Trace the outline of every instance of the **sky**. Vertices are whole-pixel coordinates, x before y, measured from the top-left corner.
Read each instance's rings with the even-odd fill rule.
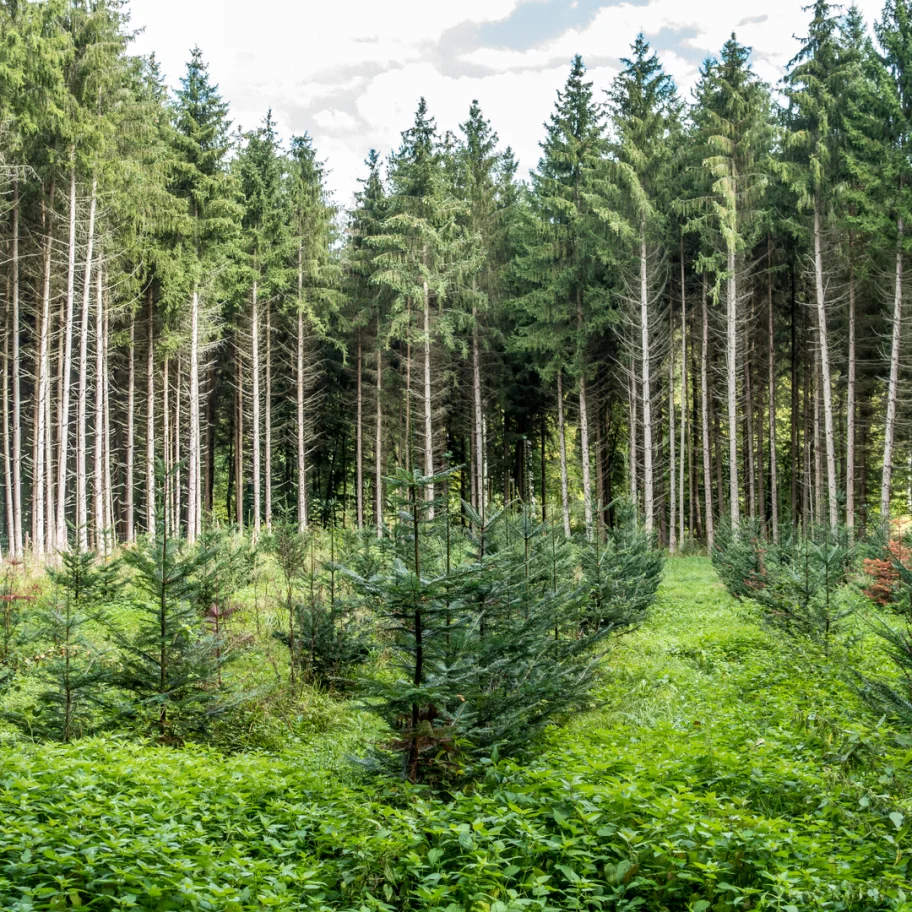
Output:
[[[809,14],[802,9],[810,0],[565,0],[271,0],[130,0],[131,25],[141,31],[134,44],[135,53],[156,54],[169,85],[176,86],[194,44],[202,49],[212,77],[230,103],[235,127],[255,129],[270,107],[283,137],[309,132],[329,171],[328,182],[337,202],[346,207],[365,172],[364,160],[372,147],[384,154],[399,144],[401,132],[410,126],[419,97],[424,95],[440,129],[456,131],[476,97],[503,144],[514,148],[522,175],[537,164],[543,129],[574,54],[581,53],[598,94],[609,87],[638,31],[642,31],[687,98],[704,59],[717,53],[732,31],[753,50],[754,69],[771,84],[782,76],[806,29]],[[883,0],[856,0],[869,26],[879,17]]]

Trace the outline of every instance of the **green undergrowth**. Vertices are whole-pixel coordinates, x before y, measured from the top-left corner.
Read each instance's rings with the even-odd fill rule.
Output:
[[[201,748],[172,749],[101,738],[63,746],[16,744],[0,749],[0,909],[286,910],[448,910],[458,912],[585,909],[712,912],[735,910],[912,910],[909,874],[912,746],[862,705],[843,675],[838,650],[827,656],[767,629],[750,603],[735,603],[722,589],[704,557],[669,561],[665,582],[648,621],[615,649],[593,709],[550,731],[543,749],[523,763],[488,763],[473,788],[445,796],[365,773],[348,759],[379,736],[379,725],[364,713],[327,708],[325,722],[283,749],[227,754]],[[863,656],[875,647],[862,639],[844,648]]]

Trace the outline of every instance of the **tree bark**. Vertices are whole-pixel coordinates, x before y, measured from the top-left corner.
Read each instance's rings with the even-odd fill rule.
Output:
[[[189,415],[189,455],[187,522],[187,539],[190,544],[195,543],[200,532],[201,461],[200,402],[199,367],[199,298],[198,289],[194,287],[191,297],[190,368]]]
[[[710,424],[710,410],[708,372],[709,342],[709,315],[706,291],[706,279],[704,273],[702,295],[702,337],[701,360],[701,403],[703,463],[705,506],[705,522],[707,546],[711,552],[714,545],[714,524],[712,494]]]
[[[154,294],[151,280],[146,288],[147,320],[146,400],[146,530],[149,535],[154,534],[156,526],[155,453],[155,389],[154,366]]]
[[[644,520],[646,533],[652,533],[654,524],[653,434],[650,367],[650,345],[647,278],[647,253],[645,233],[645,227],[641,227],[640,260],[640,317],[644,446]]]
[[[846,412],[847,433],[846,448],[846,523],[851,540],[854,534],[855,518],[855,448],[856,374],[856,312],[854,258],[853,243],[850,237],[849,289],[848,340],[848,370]]]
[[[135,428],[135,315],[131,309],[129,327],[127,406],[125,460],[125,489],[124,496],[125,538],[128,543],[133,542],[135,537],[134,496]]]
[[[679,482],[678,504],[679,508],[679,544],[683,546],[685,535],[684,484],[685,472],[685,457],[687,434],[687,322],[685,274],[683,246],[683,236],[681,242],[681,327],[682,331],[681,346],[681,386],[680,461],[678,478]]]
[[[32,483],[33,491],[33,548],[37,556],[43,556],[46,548],[45,526],[46,516],[46,491],[47,445],[49,433],[47,420],[49,408],[50,386],[49,348],[50,324],[50,299],[52,244],[52,227],[47,200],[42,200],[42,224],[45,234],[45,242],[40,316],[38,322],[38,344],[36,353],[37,395],[35,399],[34,436],[35,455],[33,461],[34,466]],[[52,181],[48,198],[53,201],[54,185]]]
[[[103,309],[104,305],[101,270],[96,270],[95,355],[94,444],[93,477],[93,501],[94,547],[97,552],[103,552],[106,533],[103,509],[103,442],[104,438],[103,415]]]
[[[768,235],[767,253],[768,257],[767,290],[768,320],[768,384],[769,406],[769,454],[770,476],[771,532],[772,539],[776,544],[779,540],[777,451],[776,428],[776,407],[777,395],[775,349],[773,298],[772,283],[772,252],[771,241]]]
[[[473,427],[474,439],[473,444],[474,482],[473,486],[477,493],[476,510],[484,523],[485,509],[483,482],[483,411],[481,385],[480,356],[477,322],[478,318],[476,305],[473,298],[472,323],[472,372],[473,394]],[[473,276],[473,294],[474,296],[476,280]]]
[[[571,535],[567,465],[566,444],[563,398],[563,387],[562,372],[558,369],[557,376],[557,397],[560,462],[562,510],[563,525],[565,537],[569,539]]]
[[[376,533],[378,538],[382,538],[383,532],[383,479],[382,416],[382,398],[383,366],[381,336],[381,319],[378,311],[377,322],[376,390],[375,441],[375,511]]]
[[[903,221],[901,216],[896,224],[898,237],[895,266],[895,282],[889,381],[888,385],[887,406],[880,506],[882,524],[889,525],[891,509],[890,509],[894,446],[899,377],[902,321],[903,269]]]
[[[675,380],[674,376],[675,366],[675,348],[673,308],[669,300],[669,328],[670,336],[668,364],[669,446],[669,472],[670,504],[669,527],[669,550],[673,555],[677,550],[677,515],[678,505],[677,501],[676,454],[676,410],[674,399]]]
[[[13,556],[18,558],[22,556],[24,550],[21,471],[22,453],[21,389],[20,384],[21,371],[20,350],[20,311],[19,250],[19,187],[18,180],[14,174],[12,181],[12,254],[11,258],[12,356],[12,399],[13,405],[12,448],[13,533]]]
[[[826,454],[827,488],[829,522],[832,529],[838,525],[837,482],[835,452],[835,435],[833,411],[831,375],[830,369],[823,275],[821,230],[819,201],[815,198],[814,219],[815,276],[820,356],[821,384],[823,401]]]
[[[265,527],[269,534],[272,529],[272,395],[271,320],[271,306],[268,301],[265,308],[265,369],[264,424],[264,493]]]
[[[729,474],[730,518],[733,529],[740,525],[740,498],[738,474],[737,355],[737,297],[736,260],[734,248],[729,244],[727,262],[727,333],[726,356],[727,378],[727,396],[729,427]]]
[[[258,538],[261,526],[261,435],[260,396],[259,329],[258,296],[258,282],[254,279],[252,293],[251,340],[252,362],[252,472],[253,494],[253,536],[254,542]]]
[[[357,335],[356,378],[356,520],[358,529],[362,530],[364,526],[364,486],[363,463],[363,401],[362,378],[362,361],[363,355],[361,330],[359,329]]]
[[[424,470],[426,477],[434,474],[432,391],[431,374],[430,323],[430,296],[426,278],[423,283],[423,341],[424,363],[424,430],[425,442],[424,451],[425,459]],[[428,518],[433,520],[434,516],[433,502],[434,498],[434,484],[427,484],[427,500],[431,505],[428,511]]]

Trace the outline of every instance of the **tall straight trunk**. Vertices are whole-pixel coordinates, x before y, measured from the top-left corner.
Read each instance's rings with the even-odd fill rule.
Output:
[[[684,484],[685,472],[685,456],[687,436],[687,321],[685,274],[682,236],[681,243],[681,334],[681,388],[680,442],[679,489],[678,501],[679,507],[679,543],[683,545],[685,534]],[[691,495],[691,517],[690,526],[692,534],[692,492]]]
[[[799,398],[798,372],[796,295],[794,261],[790,265],[791,309],[791,361],[790,365],[791,405],[790,450],[791,472],[790,486],[791,516],[792,527],[797,526],[799,514],[799,493],[798,488],[799,466],[798,462],[799,454],[798,448]]]
[[[588,410],[585,375],[585,364],[581,358],[580,369],[579,394],[580,424],[580,436],[582,463],[582,473],[584,504],[584,515],[587,540],[593,540],[593,511],[590,456]],[[582,338],[584,328],[581,291],[578,287],[576,294],[577,322],[578,337]]]
[[[581,375],[579,385],[580,431],[580,438],[582,461],[583,489],[584,499],[584,515],[587,539],[592,540],[593,534],[593,508],[592,495],[588,413],[585,377]]]
[[[96,276],[95,349],[95,381],[94,426],[93,497],[94,548],[100,552],[104,550],[105,528],[103,506],[103,440],[104,436],[103,417],[103,311],[104,305],[101,270],[99,269]]]
[[[708,374],[709,342],[709,315],[706,291],[706,278],[704,273],[702,295],[701,386],[702,443],[705,504],[705,522],[707,546],[711,551],[714,545],[714,529],[712,495],[710,424],[710,408]]]
[[[189,432],[187,518],[187,539],[190,544],[195,542],[200,532],[201,506],[201,464],[200,397],[199,370],[199,298],[198,289],[194,287],[191,297],[191,310],[189,400]]]
[[[261,430],[260,401],[259,324],[258,301],[258,282],[254,279],[252,295],[251,338],[252,366],[252,466],[253,500],[253,537],[255,541],[259,535],[261,524]]]
[[[381,327],[380,316],[378,312],[377,323],[376,385],[375,446],[375,491],[375,517],[377,538],[381,538],[383,533],[383,480],[382,417],[382,392],[383,370],[382,348],[380,331]]]
[[[9,393],[10,371],[10,353],[11,315],[9,309],[6,313],[3,352],[2,384],[3,382],[2,411],[3,450],[5,506],[5,530],[7,534],[7,544],[8,552],[15,555],[14,513],[13,506],[10,423],[10,400]]]
[[[237,410],[235,428],[236,432],[235,447],[235,481],[236,495],[235,499],[236,513],[236,522],[239,530],[243,531],[244,523],[244,403],[243,388],[244,378],[241,347],[236,336],[235,341],[235,366],[236,370],[235,381]]]
[[[565,537],[570,539],[571,533],[569,505],[568,477],[567,466],[566,443],[563,398],[563,387],[562,372],[559,368],[557,375],[557,397],[561,487],[563,525]]]
[[[165,533],[171,534],[172,512],[171,492],[173,485],[171,457],[172,453],[171,444],[170,383],[170,358],[166,354],[163,365],[162,396],[162,457],[164,474],[162,493],[163,528]]]
[[[135,433],[135,314],[131,309],[129,327],[127,404],[125,459],[124,526],[125,538],[128,543],[135,540],[134,496]]]
[[[364,487],[363,464],[363,401],[362,378],[362,361],[363,357],[361,332],[359,328],[357,336],[356,375],[356,520],[358,529],[362,530],[364,526]]]
[[[645,226],[641,226],[640,246],[640,319],[642,382],[644,450],[644,501],[645,529],[647,533],[652,533],[654,525],[653,435],[650,366],[650,343],[647,278],[647,252],[645,232]]]
[[[745,427],[746,457],[745,472],[746,476],[749,517],[753,522],[757,517],[754,448],[753,403],[753,393],[751,379],[752,347],[745,352],[744,367]]]
[[[13,557],[20,557],[24,550],[22,498],[22,479],[21,474],[22,452],[21,390],[20,383],[21,372],[20,349],[20,311],[19,298],[20,294],[19,269],[19,188],[17,176],[12,177],[12,214],[11,290],[12,324],[12,406],[13,410],[12,445],[13,539]]]
[[[38,344],[36,354],[37,393],[34,406],[34,423],[33,496],[32,535],[34,552],[40,556],[45,553],[46,545],[45,529],[46,513],[46,472],[48,465],[46,442],[49,435],[47,419],[50,394],[50,368],[49,361],[51,264],[52,254],[52,226],[47,201],[42,200],[42,224],[45,234],[45,242],[40,315],[38,321]],[[53,201],[54,185],[52,181],[48,198]]]
[[[268,301],[265,310],[265,380],[264,413],[264,493],[265,525],[267,532],[271,532],[272,528],[272,378],[271,369],[272,365],[271,350],[271,307]]]
[[[106,306],[104,310],[103,333],[103,374],[102,378],[103,400],[103,460],[104,472],[103,483],[105,543],[105,555],[109,552],[116,540],[114,521],[113,486],[112,479],[112,458],[111,454],[112,440],[110,414],[110,383],[109,379],[110,367],[109,345],[110,337],[110,308]]]
[[[730,245],[728,249],[727,264],[728,273],[727,284],[727,340],[726,349],[727,395],[729,434],[729,473],[730,519],[733,528],[740,524],[740,497],[738,475],[738,454],[737,371],[737,301],[736,260],[734,248]]]
[[[639,396],[638,379],[636,373],[636,366],[635,362],[631,364],[629,388],[628,392],[630,416],[628,441],[629,445],[629,454],[628,458],[629,466],[628,477],[631,501],[635,516],[638,517],[639,511],[638,468],[638,442],[639,436],[638,402]]]
[[[146,400],[146,445],[145,449],[146,485],[146,532],[153,535],[156,526],[155,453],[155,388],[154,365],[154,298],[153,287],[150,280],[146,292],[147,318]]]
[[[425,439],[424,454],[424,469],[426,477],[434,474],[432,403],[431,364],[430,331],[430,296],[426,278],[423,284],[423,341],[424,363],[424,435]],[[427,500],[433,504],[434,494],[434,485],[430,483],[427,487]],[[434,519],[433,505],[428,509],[428,519]]]
[[[72,369],[72,346],[75,286],[76,228],[76,189],[75,152],[71,149],[70,183],[69,190],[69,230],[66,287],[66,306],[63,329],[64,334],[62,358],[62,385],[58,407],[58,426],[57,430],[58,450],[56,504],[56,542],[60,548],[65,548],[68,540],[66,517],[66,490],[68,459],[70,386]],[[87,260],[87,274],[91,268],[91,252],[95,205],[95,184],[93,180]]]
[[[546,417],[543,412],[540,422],[540,458],[541,464],[540,468],[541,478],[541,514],[543,523],[547,521],[547,467],[546,444],[547,438]]]
[[[172,461],[174,480],[172,487],[172,501],[170,509],[171,513],[173,535],[176,537],[180,535],[182,484],[182,447],[181,426],[182,408],[182,355],[178,353],[176,359],[176,373],[174,385],[174,417],[172,434],[173,448],[173,454]]]
[[[476,510],[484,522],[485,509],[483,483],[483,450],[482,439],[483,413],[481,383],[480,358],[477,319],[477,307],[473,301],[472,322],[472,341],[473,427],[474,438],[473,445],[473,460],[474,486],[477,492]],[[475,280],[473,276],[473,294],[475,290]]]
[[[88,435],[88,426],[86,422],[86,412],[89,394],[89,331],[90,307],[92,300],[92,232],[90,231],[82,289],[82,318],[79,324],[79,398],[76,404],[76,537],[81,551],[85,551],[88,546],[89,520],[87,513],[88,503],[88,479],[86,473],[86,451]],[[93,180],[92,187],[92,196],[90,222],[94,223],[95,195],[95,184]]]
[[[674,402],[675,376],[675,349],[674,326],[674,312],[673,307],[669,306],[670,342],[668,364],[669,444],[669,482],[670,504],[668,550],[673,554],[677,549],[677,484],[676,471],[677,467],[676,442],[676,407]]]
[[[412,303],[409,299],[407,306],[406,369],[406,377],[405,388],[403,392],[404,404],[404,428],[403,451],[406,470],[411,471],[413,466],[412,449],[412,317],[411,309]]]
[[[768,235],[767,253],[768,257],[767,290],[768,320],[768,384],[769,406],[769,447],[771,523],[772,541],[779,543],[778,491],[776,423],[776,407],[777,395],[775,349],[773,298],[772,283],[772,254],[771,241]]]
[[[895,268],[895,285],[889,382],[888,387],[883,466],[880,506],[881,522],[886,525],[890,519],[891,490],[899,375],[902,320],[903,270],[903,221],[900,216],[897,225],[898,237]]]
[[[700,398],[698,394],[698,371],[695,338],[695,332],[690,333],[690,388],[689,441],[689,462],[691,515],[694,519],[691,524],[691,537],[700,540],[704,540],[704,528],[702,514],[702,501],[700,493],[697,435],[703,427],[698,412]],[[702,441],[701,439],[700,457],[702,460]]]
[[[829,521],[831,527],[835,528],[838,524],[837,479],[835,451],[835,434],[833,410],[831,377],[828,346],[828,339],[823,278],[822,249],[819,201],[815,197],[814,220],[815,278],[820,356],[821,384],[823,402],[826,455],[827,490]]]
[[[856,461],[855,448],[856,376],[856,314],[854,258],[853,244],[850,238],[849,286],[848,291],[849,298],[848,329],[848,370],[846,412],[847,433],[846,446],[846,524],[851,538],[853,536],[855,523],[855,465]]]
[[[602,417],[596,408],[596,460],[596,534],[603,538],[606,496],[605,491],[605,474],[604,465],[605,443],[603,436],[603,426]]]
[[[813,409],[814,465],[814,520],[817,525],[823,524],[823,473],[820,422],[820,366],[819,353],[815,353],[813,373],[813,392],[814,400]]]
[[[299,242],[298,253],[297,302],[296,378],[297,441],[296,452],[297,476],[297,523],[299,532],[304,532],[308,527],[307,504],[306,454],[305,416],[304,337],[303,289],[303,248]]]

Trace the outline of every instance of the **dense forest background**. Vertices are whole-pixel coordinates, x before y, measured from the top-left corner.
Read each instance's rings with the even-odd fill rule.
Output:
[[[433,475],[456,466],[447,490],[481,517],[494,506],[523,501],[542,517],[590,536],[614,521],[618,498],[631,498],[645,529],[671,550],[713,543],[714,529],[751,519],[773,538],[786,524],[867,527],[908,509],[912,496],[912,424],[904,418],[912,367],[905,309],[912,138],[912,2],[889,0],[871,36],[858,12],[817,0],[782,84],[763,84],[735,35],[703,67],[691,98],[683,98],[644,38],[638,35],[607,95],[595,92],[577,56],[544,130],[540,159],[527,183],[476,102],[456,134],[440,134],[424,100],[388,161],[370,151],[352,211],[343,211],[326,191],[326,165],[307,134],[282,140],[268,111],[256,130],[238,133],[200,50],[194,48],[179,87],[169,92],[154,60],[132,56],[128,12],[117,0],[5,0],[0,7],[0,277],[3,542],[10,555],[49,554],[73,544],[104,550],[163,524],[193,542],[211,518],[259,534],[277,522],[383,528],[393,511],[384,481],[398,467]]]

